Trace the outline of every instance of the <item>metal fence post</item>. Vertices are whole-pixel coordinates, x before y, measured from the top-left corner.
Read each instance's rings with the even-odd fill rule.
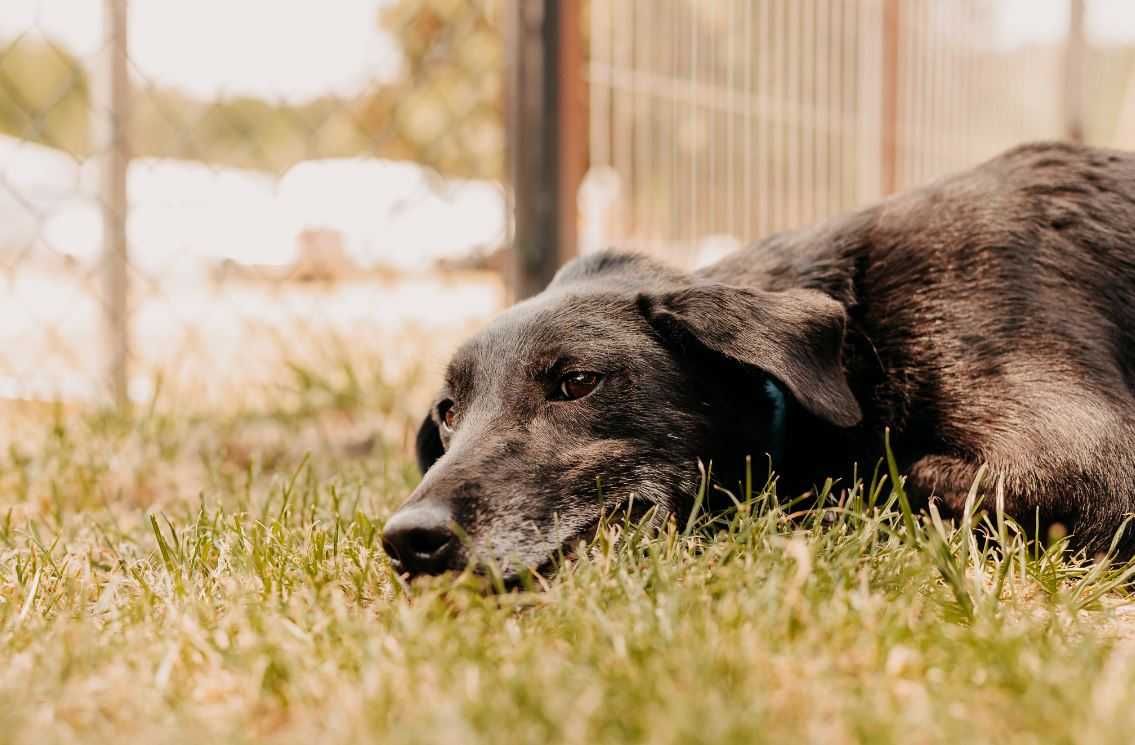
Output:
[[[1086,53],[1085,26],[1084,22],[1085,8],[1085,0],[1069,0],[1069,18],[1064,61],[1064,135],[1067,140],[1074,143],[1084,143],[1085,129],[1085,103],[1084,88],[1086,84],[1085,65]]]
[[[899,129],[899,82],[901,19],[901,0],[884,0],[882,16],[883,29],[882,72],[882,191],[884,195],[894,193],[899,187],[900,136]]]
[[[104,342],[104,374],[111,402],[121,411],[129,406],[128,371],[130,340],[128,254],[126,224],[128,215],[127,174],[129,162],[129,98],[127,18],[128,0],[104,0],[104,16],[106,44],[93,79],[91,109],[92,151],[99,165],[99,191],[103,225],[102,266]]]
[[[511,37],[509,41],[509,142],[513,201],[515,206],[514,261],[513,293],[520,299],[540,292],[551,279],[558,267],[577,252],[577,196],[585,161],[586,146],[581,15],[581,0],[513,0]]]

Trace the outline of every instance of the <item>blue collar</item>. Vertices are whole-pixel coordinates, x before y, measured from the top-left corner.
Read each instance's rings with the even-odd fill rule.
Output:
[[[779,466],[782,458],[785,438],[785,432],[787,405],[786,395],[781,386],[771,378],[765,381],[765,392],[768,397],[771,409],[769,427],[769,436],[767,449],[774,465]]]

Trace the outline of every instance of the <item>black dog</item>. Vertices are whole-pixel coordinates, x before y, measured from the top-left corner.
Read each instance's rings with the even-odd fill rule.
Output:
[[[385,528],[384,545],[400,569],[410,574],[433,573],[488,559],[510,572],[545,565],[561,548],[592,532],[602,512],[654,504],[657,516],[687,512],[698,484],[697,461],[710,462],[721,485],[735,490],[747,455],[771,458],[783,492],[803,493],[829,476],[848,477],[857,462],[862,474],[877,463],[888,427],[911,493],[958,511],[982,463],[1005,484],[1007,511],[1024,524],[1060,522],[1073,532],[1074,545],[1092,552],[1106,547],[1135,500],[1135,155],[1059,144],[1021,146],[970,171],[806,230],[773,236],[696,274],[681,273],[640,256],[604,252],[566,265],[545,292],[512,308],[457,352],[416,443],[424,480]]]

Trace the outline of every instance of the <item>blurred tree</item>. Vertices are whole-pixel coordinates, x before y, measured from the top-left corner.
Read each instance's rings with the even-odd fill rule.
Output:
[[[25,36],[6,44],[0,44],[0,132],[52,146],[80,155],[85,154],[89,146],[89,87],[82,66],[74,56],[49,41]]]
[[[375,20],[400,46],[403,58],[399,77],[349,98],[324,97],[296,104],[245,97],[203,101],[137,77],[132,111],[135,155],[182,158],[280,173],[302,159],[362,155],[420,162],[447,176],[501,178],[505,143],[503,99],[504,57],[502,0],[392,0]],[[664,79],[691,63],[692,48],[698,48],[697,68],[702,79],[762,79],[766,71],[743,68],[761,56],[748,53],[746,27],[724,10],[732,6],[688,0],[654,0],[649,4],[596,5],[589,10],[601,15],[586,30],[598,29],[597,45],[635,60],[639,70]],[[89,148],[89,85],[83,63],[54,41],[31,35],[0,43],[0,132],[85,156]],[[631,107],[624,102],[604,125],[630,140],[636,128],[648,128],[656,141],[671,138],[683,173],[699,163],[702,193],[708,193],[725,166],[705,167],[708,142],[728,134],[728,117],[711,117],[704,106],[689,109],[675,120],[671,106]],[[1135,120],[1127,91],[1135,89],[1135,47],[1096,46],[1089,53],[1092,89],[1088,104],[1088,141],[1129,145],[1134,140],[1116,126]],[[674,16],[676,34],[663,40],[629,32],[637,20],[615,12],[621,6]],[[1033,111],[1052,99],[1047,75],[1023,76],[1007,109]],[[1026,69],[1058,48],[1049,46],[1004,51],[1004,64]],[[690,186],[656,178],[650,183],[634,183],[635,191],[660,205],[670,204],[668,190]],[[764,56],[777,57],[788,37],[773,39]],[[1018,127],[1014,118],[1001,116],[989,126]],[[802,88],[812,86],[810,67],[799,71]],[[778,134],[782,143],[790,125],[784,124]]]
[[[377,22],[399,42],[403,55],[402,74],[397,82],[377,89],[358,103],[356,119],[364,134],[385,154],[406,158],[432,166],[444,174],[496,179],[501,176],[504,148],[502,4],[497,0],[399,0],[381,11]]]
[[[500,178],[503,159],[504,137],[502,97],[503,49],[500,0],[398,0],[375,19],[401,46],[403,61],[400,78],[349,99],[326,97],[299,104],[285,104],[245,96],[205,102],[139,79],[132,109],[134,155],[176,157],[278,172],[305,158],[363,155],[418,161],[446,175],[481,178]],[[89,89],[86,71],[80,61],[52,41],[27,35],[0,47],[0,132],[57,147],[81,156],[89,153]]]

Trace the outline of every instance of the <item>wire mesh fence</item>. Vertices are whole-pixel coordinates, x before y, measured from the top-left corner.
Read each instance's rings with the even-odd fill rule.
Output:
[[[116,394],[143,403],[163,394],[179,403],[274,395],[316,367],[381,363],[389,369],[412,369],[505,303],[499,258],[511,235],[505,168],[506,19],[516,8],[507,0],[344,0],[332,4],[205,0],[191,4],[128,3],[124,0],[6,0],[0,10],[0,398],[104,400]],[[742,242],[828,216],[972,164],[1020,141],[1062,136],[1066,129],[1067,11],[1073,0],[592,0],[584,15],[585,113],[589,168],[578,193],[580,251],[613,245],[652,251],[681,263],[705,261]],[[1089,37],[1083,93],[1085,139],[1093,143],[1135,148],[1135,14],[1126,0],[1086,0]]]
[[[0,397],[101,400],[118,396],[146,403],[162,389],[187,401],[270,395],[308,366],[365,357],[393,367],[416,365],[430,339],[490,313],[503,301],[495,275],[440,273],[439,264],[497,250],[507,237],[503,187],[502,51],[498,2],[352,0],[335,9],[254,2],[259,15],[214,1],[179,9],[121,0],[17,0],[0,11]]]
[[[974,164],[1022,141],[1064,137],[1068,0],[1040,0],[1030,3],[995,0],[727,0],[710,4],[678,0],[613,0],[593,4],[590,18],[591,170],[583,188],[585,251],[613,242],[658,251],[682,262],[706,260],[743,241],[815,221]],[[1083,84],[1072,88],[1086,97],[1086,136],[1091,143],[1119,146],[1131,144],[1132,122],[1131,90],[1135,76],[1131,52],[1135,20],[1130,5],[1118,0],[1087,0],[1090,31],[1103,38],[1091,39]]]

